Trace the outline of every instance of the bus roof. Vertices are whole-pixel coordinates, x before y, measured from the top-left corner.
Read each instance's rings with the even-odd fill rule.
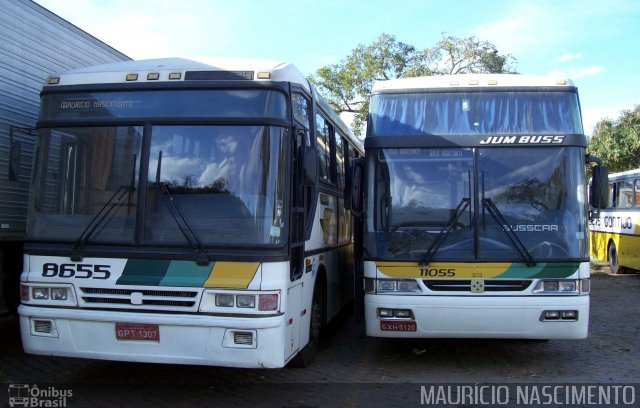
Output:
[[[82,85],[99,84],[176,82],[193,80],[250,81],[262,82],[267,81],[288,82],[297,84],[314,96],[319,106],[331,117],[342,132],[362,151],[362,142],[356,138],[335,112],[311,86],[306,77],[291,63],[267,60],[214,57],[196,59],[168,58],[117,62],[80,68],[51,75],[45,80],[45,85],[51,87],[70,85]]]
[[[381,93],[388,91],[393,91],[417,89],[423,90],[434,89],[463,89],[488,88],[539,87],[574,87],[573,83],[570,79],[539,76],[512,74],[460,74],[458,75],[441,75],[421,77],[402,78],[376,82],[372,89],[372,94]]]
[[[242,80],[265,81],[283,81],[295,83],[310,91],[309,82],[293,64],[277,61],[230,58],[199,58],[198,61],[184,58],[165,58],[134,61],[127,61],[98,65],[76,69],[52,75],[46,79],[46,85],[51,86],[77,85],[88,84],[162,82],[175,82],[189,80]]]
[[[636,177],[640,177],[640,169],[634,169],[632,170],[625,171],[623,172],[611,173],[608,175],[609,181],[616,181],[624,179]]]

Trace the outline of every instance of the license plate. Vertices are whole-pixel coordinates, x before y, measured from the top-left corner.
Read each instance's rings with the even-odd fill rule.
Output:
[[[383,320],[379,322],[381,331],[388,331],[409,332],[413,332],[417,331],[417,326],[415,321],[403,321],[387,320]]]
[[[159,326],[156,324],[138,324],[120,323],[116,323],[115,330],[117,340],[153,341],[159,341]]]

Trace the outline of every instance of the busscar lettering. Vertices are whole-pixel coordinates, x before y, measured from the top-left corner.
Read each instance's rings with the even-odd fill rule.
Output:
[[[517,225],[503,225],[503,229],[506,231],[512,230],[516,232],[555,232],[559,231],[559,225],[545,225],[523,224]]]

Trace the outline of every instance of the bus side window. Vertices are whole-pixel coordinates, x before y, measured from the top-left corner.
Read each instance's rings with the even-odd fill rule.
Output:
[[[634,179],[634,206],[640,206],[640,179],[636,179],[635,181]]]
[[[304,96],[298,93],[293,93],[292,96],[293,111],[294,119],[301,124],[307,129],[311,128],[310,127],[310,107],[311,105],[308,99]],[[305,132],[307,137],[305,141],[306,146],[311,146],[311,142],[309,132]]]
[[[339,132],[335,132],[336,157],[337,179],[337,184],[339,188],[344,188],[345,184],[345,153],[344,148],[346,143]]]
[[[616,183],[609,184],[609,208],[613,208],[617,207],[616,204],[616,197],[617,199],[616,190],[616,185]]]
[[[318,152],[319,170],[319,177],[326,181],[331,182],[331,152],[329,134],[330,136],[330,130],[328,121],[322,115],[316,114],[316,147]]]
[[[633,200],[633,185],[631,179],[626,181],[621,181],[616,183],[617,187],[617,198],[616,202],[618,208],[628,208],[632,206]]]

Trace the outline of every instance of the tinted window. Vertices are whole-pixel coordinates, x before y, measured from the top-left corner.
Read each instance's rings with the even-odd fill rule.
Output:
[[[335,135],[336,153],[336,157],[337,179],[338,187],[344,187],[345,183],[345,142],[341,135],[336,132]]]
[[[276,91],[252,90],[179,90],[173,91],[160,90],[148,92],[115,92],[56,94],[47,94],[42,97],[40,120],[66,120],[89,119],[154,117],[160,118],[171,117],[231,117],[235,118],[252,117],[265,117],[287,119],[288,115],[285,95]]]
[[[328,122],[320,115],[316,115],[316,147],[318,152],[319,164],[319,177],[327,181],[331,181],[330,164],[331,163],[330,156],[330,141],[329,137],[330,131]]]
[[[583,134],[577,94],[572,92],[432,92],[430,93],[396,94],[374,95],[371,100],[370,111],[371,122],[369,131],[371,135],[469,134],[568,134]]]

